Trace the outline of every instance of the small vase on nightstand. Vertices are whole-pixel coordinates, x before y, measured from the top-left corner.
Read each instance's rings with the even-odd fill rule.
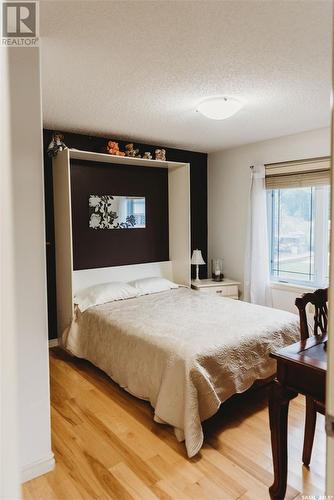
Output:
[[[224,277],[224,275],[222,271],[222,259],[220,258],[215,258],[217,259],[212,259],[211,264],[212,273],[212,277],[213,281],[218,282],[219,282],[223,281]]]

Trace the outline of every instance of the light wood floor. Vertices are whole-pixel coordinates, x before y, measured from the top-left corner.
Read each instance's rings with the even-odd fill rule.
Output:
[[[223,406],[217,415],[204,424],[206,439],[200,455],[190,460],[186,457],[184,445],[177,442],[171,428],[154,423],[150,405],[131,396],[121,389],[100,371],[87,362],[72,359],[56,348],[50,354],[52,413],[52,435],[56,466],[53,472],[26,483],[23,487],[23,496],[25,500],[71,499],[128,499],[132,498],[151,499],[249,499],[254,500],[269,499],[268,488],[272,481],[272,467],[267,405],[267,389],[263,388],[235,398]],[[286,499],[301,498],[301,493],[308,495],[324,494],[324,460],[325,440],[323,417],[319,416],[314,450],[310,470],[302,467],[301,458],[304,406],[303,398],[299,397],[291,403],[289,422],[289,485]]]

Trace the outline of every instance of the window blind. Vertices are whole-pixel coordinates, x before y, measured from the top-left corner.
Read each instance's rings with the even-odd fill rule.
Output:
[[[331,161],[330,157],[321,157],[323,158],[318,158],[282,163],[270,164],[265,166],[266,184],[266,189],[280,189],[302,187],[307,187],[319,185],[325,185],[330,184],[330,177]]]

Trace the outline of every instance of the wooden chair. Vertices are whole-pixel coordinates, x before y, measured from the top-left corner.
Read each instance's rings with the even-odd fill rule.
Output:
[[[328,299],[328,289],[319,289],[312,293],[307,293],[295,300],[295,304],[299,311],[300,323],[301,341],[308,339],[310,334],[306,311],[307,306],[310,302],[314,307],[314,318],[313,335],[320,336],[327,333],[328,315],[327,303]],[[304,440],[302,461],[307,468],[310,463],[314,438],[316,423],[317,412],[324,414],[325,412],[325,406],[321,403],[311,398],[306,396],[306,412],[305,423]]]

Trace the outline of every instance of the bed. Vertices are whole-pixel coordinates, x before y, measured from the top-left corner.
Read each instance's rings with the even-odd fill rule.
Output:
[[[269,358],[270,352],[296,341],[299,337],[298,317],[290,313],[230,299],[202,294],[184,287],[161,292],[106,303],[89,308],[82,313],[77,307],[71,326],[63,336],[63,346],[74,355],[88,360],[108,374],[112,379],[131,394],[150,402],[154,410],[154,421],[173,426],[177,439],[184,440],[189,458],[197,454],[203,443],[202,422],[216,413],[222,403],[234,394],[246,391],[256,380],[268,378],[275,373],[275,361]]]

